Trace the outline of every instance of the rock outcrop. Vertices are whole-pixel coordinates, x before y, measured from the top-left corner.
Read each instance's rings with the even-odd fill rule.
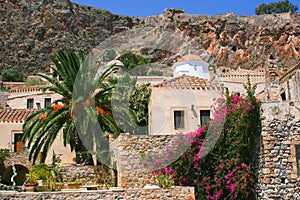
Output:
[[[245,16],[230,14],[213,16],[185,14],[182,10],[165,9],[164,14],[143,18],[138,18],[116,15],[104,10],[79,5],[66,0],[0,0],[0,69],[16,68],[29,73],[36,71],[45,71],[51,62],[50,55],[59,49],[82,49],[87,52],[94,48],[107,38],[118,33],[130,30],[130,34],[127,33],[126,37],[133,39],[141,34],[140,30],[144,28],[146,32],[156,28],[160,33],[149,39],[145,39],[144,46],[140,45],[136,51],[149,57],[154,61],[166,66],[171,64],[184,54],[195,54],[208,62],[221,66],[252,69],[258,67],[263,67],[270,63],[274,64],[282,71],[298,62],[300,57],[300,13],[292,14],[288,13],[275,15]],[[164,42],[172,51],[157,48]],[[173,30],[176,35],[168,38],[167,31]],[[155,42],[156,48],[144,47]]]
[[[109,36],[124,29],[132,28],[132,18],[124,16],[120,16],[114,15],[107,11],[72,3],[68,0],[0,0],[0,36],[0,68],[5,69],[15,67],[23,71],[31,72],[39,70],[43,70],[50,65],[50,55],[54,53],[57,49],[76,49],[80,48],[87,52],[92,48]]]

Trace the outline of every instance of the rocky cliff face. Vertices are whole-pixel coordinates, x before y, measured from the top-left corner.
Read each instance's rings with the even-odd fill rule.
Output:
[[[110,12],[90,7],[77,5],[67,0],[0,0],[0,68],[5,69],[15,67],[25,72],[44,71],[51,64],[50,57],[57,49],[74,49],[81,48],[87,53],[107,38],[120,32],[132,42],[144,32],[153,32],[153,36],[142,39],[145,45],[136,46],[135,50],[150,57],[155,61],[166,65],[176,61],[178,57],[188,53],[197,55],[206,61],[220,66],[250,68],[263,67],[271,62],[280,68],[287,68],[299,61],[300,53],[300,14],[288,14],[257,16],[248,17],[231,14],[214,16],[194,15],[189,15],[177,10],[167,10],[161,15],[144,18],[136,18],[111,14]],[[168,46],[169,50],[163,49],[163,45]],[[154,43],[156,47],[146,47]]]
[[[212,17],[196,16],[190,16],[182,14],[178,15],[180,21],[176,21],[176,27],[199,42],[199,46],[203,48],[205,53],[212,55],[214,62],[218,65],[237,68],[235,67],[249,68],[262,67],[270,63],[274,64],[281,68],[289,67],[299,61],[300,55],[300,13],[294,15],[287,13],[286,14],[257,16],[253,16],[249,17],[230,14]]]
[[[106,11],[89,7],[76,5],[67,0],[0,0],[0,54],[0,68],[5,69],[15,67],[28,72],[32,72],[38,70],[43,70],[50,65],[50,55],[54,53],[57,49],[74,49],[81,48],[87,52],[92,48],[109,36],[124,29],[132,28],[132,18],[114,15]]]

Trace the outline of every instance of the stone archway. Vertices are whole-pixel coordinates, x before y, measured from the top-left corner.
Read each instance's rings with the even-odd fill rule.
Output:
[[[11,177],[13,174],[12,166],[14,165],[15,166],[17,171],[17,175],[14,179],[17,185],[22,185],[25,180],[26,180],[26,176],[25,175],[30,171],[32,167],[32,163],[28,160],[28,152],[10,152],[8,156],[5,159],[3,163],[4,163],[4,166],[2,170],[1,171],[1,182],[7,185],[11,185],[13,184],[11,181]]]
[[[32,166],[32,164],[28,159],[28,153],[26,152],[10,152],[8,157],[5,158],[4,164],[5,168],[9,168],[8,167],[13,165],[13,162],[16,165],[22,165],[26,167],[27,169],[31,170]]]
[[[16,185],[22,185],[26,179],[26,174],[29,173],[28,167],[27,169],[24,165],[15,164],[14,166],[16,170],[16,175],[13,180],[15,181]],[[13,181],[12,183],[11,178],[13,175],[13,166],[8,166],[4,171],[2,175],[2,183],[4,183],[6,185],[13,185]]]

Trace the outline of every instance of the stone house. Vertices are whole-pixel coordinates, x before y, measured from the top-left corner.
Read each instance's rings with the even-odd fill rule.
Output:
[[[288,100],[289,101],[300,101],[300,62],[299,62],[288,70],[283,76],[279,78],[279,96],[278,94],[279,100],[284,101]]]
[[[1,137],[0,144],[0,148],[8,149],[12,152],[27,152],[28,150],[26,144],[22,140],[23,135],[22,128],[23,124],[27,117],[35,111],[35,109],[4,109],[0,111],[0,131]],[[51,163],[52,156],[53,150],[57,154],[61,154],[62,164],[68,164],[73,163],[72,159],[75,157],[74,153],[71,153],[70,147],[64,147],[63,144],[62,131],[61,131],[50,149],[45,163]]]
[[[300,92],[300,62],[292,67],[282,76],[273,78],[266,86],[265,92],[266,90],[267,97],[262,105],[262,142],[259,169],[259,173],[258,196],[263,199],[300,199],[300,100],[299,96]]]
[[[44,86],[20,86],[18,87],[14,87],[8,91],[7,103],[6,103],[8,107],[15,109],[38,109],[46,107],[50,105],[54,101],[62,97],[58,94],[53,92],[44,92],[43,90]]]
[[[248,81],[248,75],[249,77],[252,85],[256,84],[257,86],[256,93],[260,93],[259,92],[264,90],[265,86],[265,70],[260,68],[258,68],[254,70],[240,69],[242,68],[236,69],[232,69],[224,67],[220,67],[216,69],[213,69],[211,81],[223,84],[224,86],[228,88],[231,93],[245,94],[246,93],[246,89],[244,87],[245,83],[246,85]]]
[[[0,148],[6,148],[10,150],[10,152],[24,152],[28,151],[26,144],[21,141],[23,136],[22,128],[23,124],[27,117],[35,111],[35,110],[43,108],[51,105],[51,103],[60,98],[60,95],[53,92],[44,92],[43,90],[44,86],[29,86],[21,85],[13,87],[6,94],[7,96],[5,100],[7,102],[1,102],[6,105],[5,108],[0,111],[0,132],[2,139],[0,142]],[[76,156],[72,152],[71,154],[70,147],[64,147],[62,137],[62,130],[56,139],[56,140],[49,151],[49,156],[47,156],[46,163],[51,163],[53,149],[56,154],[61,154],[62,164],[73,163],[72,159]]]
[[[208,122],[212,114],[211,107],[214,98],[223,97],[226,88],[219,84],[213,84],[202,78],[187,75],[183,75],[155,85],[151,86],[151,94],[149,104],[149,134],[152,135],[162,134],[163,135],[181,133],[186,133],[194,130],[200,125]]]

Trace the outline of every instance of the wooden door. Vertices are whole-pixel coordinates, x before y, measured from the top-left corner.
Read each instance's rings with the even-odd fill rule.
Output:
[[[22,152],[22,150],[25,145],[24,141],[23,143],[22,140],[23,134],[19,133],[15,134],[14,135],[14,142],[15,140],[14,145],[14,151],[17,152]]]

